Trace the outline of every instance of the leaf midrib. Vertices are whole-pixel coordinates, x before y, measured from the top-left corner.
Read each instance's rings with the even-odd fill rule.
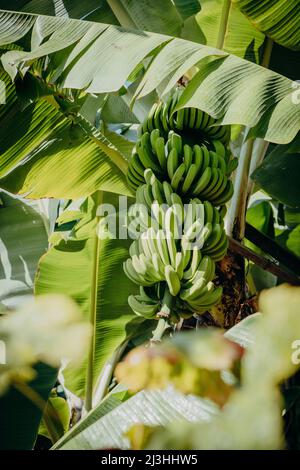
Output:
[[[99,266],[100,244],[100,239],[97,234],[97,228],[100,220],[100,216],[97,216],[97,209],[103,199],[103,192],[98,190],[95,200],[96,219],[95,230],[95,236],[93,252],[93,262],[91,280],[90,310],[89,315],[92,331],[88,359],[86,376],[85,399],[85,407],[86,411],[90,411],[92,407],[94,372],[94,359],[96,340],[97,307],[98,285]]]

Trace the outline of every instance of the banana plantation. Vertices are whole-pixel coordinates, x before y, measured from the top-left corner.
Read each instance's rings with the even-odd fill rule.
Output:
[[[300,0],[0,0],[0,450],[95,450],[109,453],[105,463],[115,463],[112,451],[159,451],[244,450],[300,450],[300,81]]]

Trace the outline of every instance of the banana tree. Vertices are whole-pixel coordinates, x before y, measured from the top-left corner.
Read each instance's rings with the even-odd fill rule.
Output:
[[[135,293],[133,285],[127,281],[122,269],[126,248],[124,241],[102,242],[97,239],[95,229],[100,220],[96,210],[96,201],[103,198],[114,199],[112,193],[130,196],[134,194],[126,179],[129,159],[136,139],[136,126],[144,120],[153,102],[166,97],[184,76],[185,88],[177,105],[177,112],[189,108],[195,108],[207,113],[223,125],[231,126],[232,151],[240,157],[234,183],[234,195],[229,207],[226,223],[227,235],[238,242],[219,267],[224,291],[221,305],[211,311],[215,322],[224,326],[233,326],[246,298],[244,258],[239,255],[246,228],[246,213],[249,197],[253,190],[250,174],[260,165],[268,149],[268,144],[295,148],[294,143],[300,128],[300,109],[297,100],[298,87],[288,66],[286,76],[282,75],[285,53],[299,54],[299,35],[290,36],[287,25],[290,10],[281,8],[280,1],[266,22],[264,13],[269,12],[269,2],[265,2],[260,13],[252,10],[250,1],[167,1],[162,10],[160,3],[131,1],[75,2],[66,2],[53,10],[53,2],[45,2],[45,10],[39,11],[39,2],[17,1],[17,13],[2,11],[0,16],[1,78],[6,86],[6,103],[0,110],[3,124],[1,134],[0,187],[14,194],[25,196],[30,199],[52,197],[68,201],[82,198],[82,204],[75,214],[67,210],[58,221],[50,250],[40,261],[36,283],[36,292],[67,292],[78,302],[93,325],[94,331],[87,360],[79,372],[70,365],[65,374],[69,387],[85,399],[87,410],[93,406],[93,396],[104,397],[118,354],[114,355],[117,345],[122,347],[145,327],[135,320],[127,304],[127,296]],[[255,180],[274,197],[287,204],[286,195],[278,191],[281,180],[270,190],[261,174],[268,174],[264,164],[254,172]],[[255,260],[264,267],[262,256],[257,254]],[[114,299],[114,290],[120,289],[120,298]],[[297,8],[291,21],[300,16]],[[108,376],[103,373],[105,363],[108,367]],[[253,253],[248,250],[247,255],[253,260]],[[259,217],[252,222],[259,226]],[[1,8],[11,8],[1,2]],[[295,185],[287,189],[296,192]],[[298,205],[297,195],[292,205]]]

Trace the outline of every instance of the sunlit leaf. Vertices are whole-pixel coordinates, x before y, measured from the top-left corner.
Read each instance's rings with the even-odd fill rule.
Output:
[[[300,5],[298,0],[262,0],[258,3],[254,0],[232,0],[236,5],[260,31],[262,31],[276,42],[292,49],[299,50],[300,48]]]
[[[94,331],[93,384],[97,381],[101,368],[117,347],[126,339],[129,321],[135,318],[127,302],[128,295],[135,291],[135,287],[124,274],[121,263],[128,257],[128,247],[131,240],[105,239],[100,239],[97,232],[100,219],[96,214],[100,203],[113,203],[116,208],[116,200],[109,194],[102,193],[88,199],[87,204],[81,208],[86,213],[75,227],[68,241],[62,240],[50,249],[41,260],[36,281],[36,290],[38,294],[51,292],[68,294],[79,304],[86,320],[91,321],[95,318]],[[67,388],[81,396],[85,396],[86,377],[88,360],[86,356],[83,365],[78,368],[70,365],[64,370]]]

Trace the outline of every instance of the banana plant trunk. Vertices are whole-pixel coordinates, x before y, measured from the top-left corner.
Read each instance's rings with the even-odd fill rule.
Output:
[[[235,325],[240,318],[242,305],[245,303],[246,297],[245,263],[244,258],[240,255],[228,250],[227,255],[218,264],[216,274],[216,284],[222,286],[223,292],[221,302],[211,309],[210,313],[214,321],[216,326],[228,329]]]

